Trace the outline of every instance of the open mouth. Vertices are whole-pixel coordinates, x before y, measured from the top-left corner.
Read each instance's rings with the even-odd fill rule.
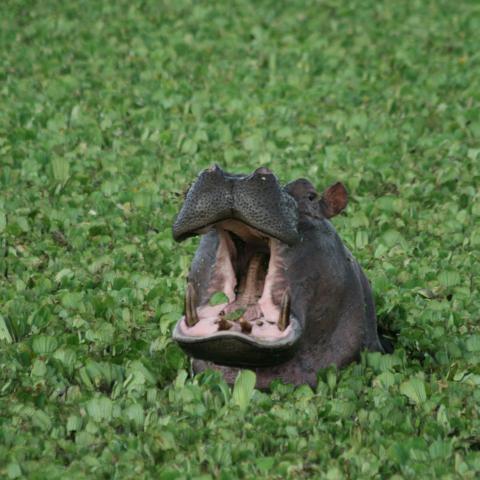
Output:
[[[299,324],[291,310],[291,295],[285,276],[285,268],[282,258],[282,250],[285,244],[278,239],[268,235],[236,219],[227,219],[196,231],[204,235],[213,229],[217,232],[216,258],[208,282],[208,286],[196,284],[192,278],[187,285],[185,300],[185,314],[178,322],[174,332],[174,339],[192,356],[227,365],[250,366],[273,365],[284,361],[293,354],[301,332]],[[199,291],[207,292],[199,298]]]

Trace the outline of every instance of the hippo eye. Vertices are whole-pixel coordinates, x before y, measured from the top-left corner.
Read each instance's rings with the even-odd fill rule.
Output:
[[[310,192],[307,197],[309,201],[313,201],[317,198],[317,194],[314,192]]]

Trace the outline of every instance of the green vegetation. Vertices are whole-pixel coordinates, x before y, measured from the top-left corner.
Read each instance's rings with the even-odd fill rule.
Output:
[[[402,2],[288,1],[61,1],[5,0],[0,9],[0,477],[41,479],[316,478],[474,479],[480,475],[480,354],[479,299],[480,195],[480,5],[477,1],[417,0]],[[374,286],[380,324],[396,343],[394,355],[365,354],[360,363],[340,371],[322,370],[317,390],[275,384],[269,394],[252,390],[252,375],[244,374],[233,391],[213,372],[190,379],[188,359],[170,339],[171,328],[181,313],[186,274],[197,240],[175,245],[170,228],[184,190],[200,170],[215,162],[234,172],[248,172],[261,165],[271,167],[284,182],[305,175],[321,189],[340,179],[351,193],[347,213],[333,222],[366,270]]]

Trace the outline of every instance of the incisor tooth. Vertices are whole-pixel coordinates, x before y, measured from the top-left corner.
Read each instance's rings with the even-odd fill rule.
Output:
[[[218,330],[221,331],[228,330],[233,327],[233,323],[228,320],[224,319],[226,318],[221,318],[218,323]]]
[[[252,330],[252,324],[246,320],[242,317],[240,320],[240,324],[241,330],[243,333],[250,334]]]
[[[197,324],[199,320],[196,309],[196,293],[194,287],[192,283],[188,283],[186,292],[185,301],[185,319],[187,326],[192,327]]]
[[[290,320],[290,292],[288,288],[284,292],[282,297],[281,306],[281,310],[278,323],[278,327],[280,331],[284,331],[288,327]]]

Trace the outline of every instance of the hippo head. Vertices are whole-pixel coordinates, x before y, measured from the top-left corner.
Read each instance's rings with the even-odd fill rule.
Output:
[[[374,308],[368,283],[356,261],[342,243],[328,219],[342,211],[347,203],[347,193],[342,184],[336,183],[319,196],[308,180],[300,179],[283,186],[269,169],[263,167],[248,175],[229,174],[215,166],[202,172],[190,188],[173,226],[173,238],[179,242],[193,235],[201,235],[200,245],[193,260],[188,277],[185,299],[185,315],[177,322],[173,337],[187,353],[196,359],[210,362],[197,362],[197,370],[213,366],[222,370],[230,382],[236,367],[248,367],[257,370],[258,386],[266,386],[271,379],[280,378],[293,383],[315,383],[317,370],[332,363],[341,366],[355,359],[363,347],[381,351],[377,338]]]

